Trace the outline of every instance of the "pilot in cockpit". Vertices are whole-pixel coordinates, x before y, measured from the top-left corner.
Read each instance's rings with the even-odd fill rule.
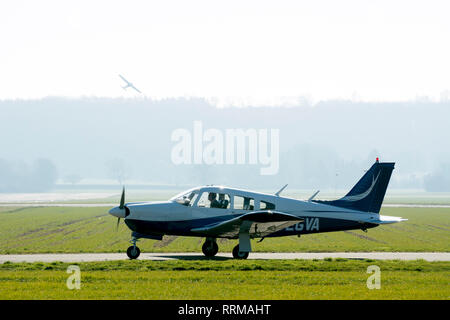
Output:
[[[210,208],[219,208],[221,207],[220,202],[216,200],[217,194],[212,192],[208,194],[208,199],[210,202]]]

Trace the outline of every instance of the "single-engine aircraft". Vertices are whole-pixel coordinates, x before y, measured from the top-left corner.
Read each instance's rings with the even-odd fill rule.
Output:
[[[286,186],[273,195],[219,186],[205,186],[193,188],[177,195],[167,201],[151,202],[125,203],[125,189],[123,189],[119,206],[112,208],[109,213],[118,218],[117,227],[122,217],[131,232],[131,245],[126,252],[130,259],[137,259],[141,251],[136,245],[136,241],[142,238],[162,240],[163,235],[206,237],[202,250],[205,256],[212,257],[218,253],[217,238],[239,239],[239,243],[233,249],[233,257],[237,259],[246,259],[251,251],[251,239],[256,238],[276,237],[357,229],[365,231],[370,228],[406,220],[399,217],[384,216],[379,213],[391,175],[395,163],[381,162],[377,159],[371,167],[348,193],[340,199],[328,201],[313,199],[318,192],[305,201],[279,196]]]
[[[143,93],[139,90],[130,82],[121,75],[119,73],[119,77],[126,83],[126,85],[121,87],[125,90],[130,87],[139,93]]]

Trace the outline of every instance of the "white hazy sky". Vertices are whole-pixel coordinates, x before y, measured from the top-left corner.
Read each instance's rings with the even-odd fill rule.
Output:
[[[440,93],[450,88],[450,1],[307,1],[174,1],[21,1],[15,0],[0,2],[0,99],[54,96],[135,96],[134,92],[121,90],[118,74],[123,74],[149,97],[196,96],[264,103],[301,95],[309,96],[314,101],[326,99],[358,97],[363,100],[408,100],[425,95],[439,100]]]

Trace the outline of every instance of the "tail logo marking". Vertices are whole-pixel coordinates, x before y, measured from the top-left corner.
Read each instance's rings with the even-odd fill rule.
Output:
[[[374,175],[373,177],[371,186],[364,192],[363,193],[351,196],[347,196],[339,200],[350,201],[356,201],[361,200],[368,196],[372,191],[378,179],[381,172],[381,169],[380,171],[375,179],[374,180]]]

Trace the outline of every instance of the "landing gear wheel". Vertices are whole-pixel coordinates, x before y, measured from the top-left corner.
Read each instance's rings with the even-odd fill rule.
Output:
[[[232,253],[234,258],[237,259],[247,259],[249,254],[249,252],[245,252],[239,251],[239,244],[233,248],[233,249]]]
[[[214,241],[205,241],[205,242],[202,247],[202,251],[205,256],[208,257],[212,257],[216,255],[218,251],[218,246],[216,242]]]
[[[135,259],[139,257],[140,253],[140,249],[136,246],[130,246],[127,250],[127,256],[131,259]]]

